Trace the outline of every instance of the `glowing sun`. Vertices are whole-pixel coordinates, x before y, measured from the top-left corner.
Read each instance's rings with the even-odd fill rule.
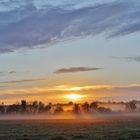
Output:
[[[78,94],[72,93],[74,94],[68,94],[67,97],[68,99],[73,100],[77,100],[81,98],[82,98],[82,96]]]

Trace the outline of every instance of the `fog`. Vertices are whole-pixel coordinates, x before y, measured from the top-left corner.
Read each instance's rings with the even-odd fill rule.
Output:
[[[99,113],[93,114],[79,114],[67,113],[63,113],[54,115],[44,114],[31,114],[33,115],[27,114],[17,114],[13,115],[15,114],[7,115],[8,114],[4,115],[0,115],[0,121],[9,120],[7,121],[18,120],[16,121],[21,120],[51,120],[55,121],[57,120],[58,122],[62,120],[75,120],[76,122],[83,121],[101,122],[106,122],[117,121],[115,120],[120,121],[127,121],[140,120],[140,113],[133,112],[131,113],[110,113],[112,114],[108,113],[104,114]]]
[[[111,104],[106,103],[108,104],[103,103],[101,104],[99,104],[99,106],[107,108],[109,108],[113,111],[125,111],[126,105],[124,104],[117,104],[109,103]]]

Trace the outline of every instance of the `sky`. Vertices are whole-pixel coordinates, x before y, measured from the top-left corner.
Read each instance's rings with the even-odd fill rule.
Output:
[[[46,103],[49,102],[68,102],[67,95],[73,94],[77,94],[81,96],[77,101],[80,102],[97,100],[106,101],[117,101],[140,100],[140,28],[140,1],[136,0],[65,0],[1,0],[0,3],[0,102],[3,102],[7,104],[16,102],[25,99],[29,101],[34,100],[40,100]]]

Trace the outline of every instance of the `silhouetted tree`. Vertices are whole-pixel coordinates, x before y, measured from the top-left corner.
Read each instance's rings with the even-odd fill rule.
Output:
[[[32,105],[32,109],[34,113],[38,112],[38,101],[33,101]]]
[[[5,112],[4,103],[1,103],[0,108],[0,113],[4,113]]]
[[[80,113],[80,109],[79,104],[74,104],[73,112],[77,114]]]
[[[135,111],[137,108],[136,103],[133,101],[126,103],[126,111]]]
[[[31,113],[60,113],[64,111],[63,108],[63,107],[67,107],[69,108],[73,107],[73,109],[71,109],[68,111],[65,112],[75,112],[73,113],[78,114],[83,111],[84,112],[94,112],[107,113],[111,112],[111,109],[103,107],[100,107],[101,106],[108,105],[119,105],[121,104],[126,105],[126,111],[130,111],[131,112],[136,111],[134,110],[140,111],[140,109],[135,105],[140,104],[140,101],[135,101],[135,100],[125,103],[127,102],[99,102],[97,101],[90,104],[88,102],[82,103],[84,104],[79,104],[70,102],[66,104],[54,104],[50,103],[46,105],[42,102],[35,101],[26,103],[26,100],[21,100],[21,103],[18,102],[18,103],[10,105],[4,105],[4,103],[0,104],[0,113],[28,113],[26,112]],[[98,105],[100,104],[100,106]]]
[[[103,107],[98,107],[97,112],[102,113],[111,113],[111,109]]]
[[[90,105],[91,112],[96,112],[98,107],[98,103],[96,102],[92,102]]]
[[[44,112],[45,106],[42,102],[39,102],[38,105],[38,110],[40,113]]]
[[[26,100],[21,100],[21,110],[22,112],[26,112],[27,107],[27,103]]]
[[[62,113],[63,111],[63,109],[61,105],[59,104],[57,104],[55,109],[54,112],[55,113]]]
[[[52,107],[52,103],[48,103],[50,104],[46,105],[44,110],[46,111],[44,112],[50,113],[50,111]]]
[[[9,105],[6,111],[8,113],[19,113],[21,108],[21,106],[16,104],[12,104],[14,105]]]
[[[89,106],[88,102],[84,102],[86,103],[82,104],[82,108],[84,112],[89,112],[90,104]]]
[[[71,101],[67,104],[72,105],[73,105],[73,102]]]

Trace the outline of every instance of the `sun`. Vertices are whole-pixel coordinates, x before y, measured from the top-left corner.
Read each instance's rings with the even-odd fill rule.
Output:
[[[77,100],[81,98],[82,98],[82,96],[78,94],[74,93],[70,94],[69,93],[66,97],[71,100]]]

